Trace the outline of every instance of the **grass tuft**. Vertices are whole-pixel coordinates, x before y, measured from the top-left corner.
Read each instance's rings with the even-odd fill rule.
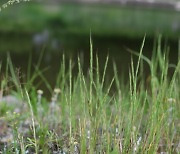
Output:
[[[43,74],[44,70],[39,70],[40,63],[42,56],[36,66],[35,72],[31,73],[31,66],[28,66],[28,80],[22,84],[14,68],[9,55],[7,62],[5,74],[1,82],[0,113],[4,118],[0,119],[3,127],[0,133],[0,140],[1,152],[8,153],[18,152],[27,153],[77,153],[160,153],[164,152],[169,153],[180,153],[179,140],[180,134],[179,130],[180,104],[180,90],[178,85],[180,85],[180,61],[178,60],[177,66],[169,64],[168,57],[168,51],[164,51],[161,47],[161,38],[159,38],[157,46],[153,52],[153,57],[149,59],[143,55],[143,48],[145,44],[145,36],[139,52],[128,49],[129,52],[138,57],[138,61],[136,67],[132,57],[131,66],[129,72],[129,83],[124,83],[122,79],[125,77],[118,75],[118,67],[114,64],[112,69],[114,69],[114,76],[110,80],[106,71],[108,64],[108,55],[105,62],[102,74],[99,68],[99,57],[94,57],[92,41],[90,37],[90,65],[88,75],[83,74],[83,68],[80,57],[77,58],[78,72],[75,76],[73,71],[73,61],[69,60],[69,68],[65,64],[65,55],[63,58],[57,77],[55,87],[51,86]],[[50,101],[33,81],[38,77],[40,77],[49,90],[52,96]],[[147,63],[150,71],[147,78],[145,74],[144,63]],[[20,116],[11,116],[5,112],[16,113]],[[173,76],[168,73],[174,69]],[[15,87],[6,91],[10,86]],[[0,64],[0,70],[4,66]],[[17,121],[16,125],[13,121]]]

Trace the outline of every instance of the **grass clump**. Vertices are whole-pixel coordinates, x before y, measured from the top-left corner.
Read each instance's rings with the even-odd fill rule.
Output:
[[[28,81],[21,82],[13,68],[13,66],[9,56],[6,68],[6,73],[1,81],[1,91],[11,86],[16,87],[7,92],[14,98],[18,98],[22,101],[15,102],[20,106],[15,105],[14,109],[9,110],[8,104],[11,100],[0,101],[7,104],[0,110],[3,117],[0,121],[4,127],[0,132],[0,136],[3,135],[9,139],[0,140],[1,144],[1,151],[7,153],[18,152],[25,153],[77,153],[154,153],[161,152],[176,153],[180,152],[179,146],[180,128],[179,124],[180,111],[178,110],[180,106],[180,90],[178,85],[180,84],[180,63],[179,59],[176,66],[168,63],[168,52],[162,52],[160,39],[157,47],[153,54],[151,60],[143,55],[144,39],[139,53],[129,50],[133,54],[139,57],[136,67],[132,59],[131,67],[129,71],[129,82],[126,84],[121,81],[121,76],[118,75],[118,68],[114,64],[114,77],[108,80],[106,70],[108,63],[108,56],[104,66],[103,74],[100,74],[98,57],[94,57],[92,43],[90,47],[90,65],[88,75],[83,74],[80,58],[78,58],[78,72],[76,76],[73,76],[73,69],[72,61],[70,60],[68,70],[65,64],[65,58],[63,58],[54,91],[52,89],[43,75],[43,71],[39,70],[39,62],[33,75],[29,72]],[[38,86],[34,84],[34,81],[39,75],[52,94],[50,102],[44,95],[42,90],[38,90]],[[144,65],[145,61],[148,65],[150,71],[148,79],[144,73]],[[18,115],[11,117],[6,114],[8,110]],[[172,76],[168,74],[170,70],[173,70]],[[5,132],[8,128],[10,137]],[[6,97],[2,94],[1,99]],[[11,81],[8,80],[11,76]]]

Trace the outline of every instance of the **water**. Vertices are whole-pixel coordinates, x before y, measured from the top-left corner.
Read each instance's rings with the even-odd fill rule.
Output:
[[[89,51],[89,36],[68,36],[68,38],[54,39],[55,38],[48,39],[48,31],[44,31],[43,33],[38,33],[34,35],[16,35],[12,36],[8,35],[1,36],[0,40],[1,44],[0,49],[0,60],[3,61],[3,65],[5,66],[7,54],[8,53],[4,51],[9,51],[12,59],[13,65],[15,66],[16,70],[20,71],[23,77],[27,77],[28,60],[32,55],[32,66],[35,66],[38,62],[41,53],[44,52],[41,65],[41,69],[48,68],[44,73],[45,76],[52,87],[55,85],[56,77],[58,73],[62,59],[63,54],[65,55],[67,68],[68,66],[69,59],[72,59],[74,65],[73,70],[73,75],[77,74],[78,69],[77,62],[77,58],[79,55],[83,69],[84,75],[88,75],[89,63],[90,56]],[[104,66],[107,55],[109,58],[109,63],[107,69],[107,77],[112,78],[113,76],[113,63],[115,63],[118,69],[118,74],[124,76],[126,82],[128,74],[132,56],[135,64],[138,58],[127,51],[127,47],[133,50],[138,52],[140,48],[143,39],[131,39],[115,37],[112,38],[108,37],[104,37],[92,36],[93,44],[93,49],[94,61],[97,55],[99,58],[100,73],[103,73]],[[178,57],[178,42],[169,40],[168,43],[170,47],[170,63],[176,64]],[[153,48],[154,40],[147,38],[144,46],[143,54],[149,58],[151,57]],[[44,88],[44,83],[40,83],[40,87]],[[146,69],[148,75],[148,65],[145,65]],[[164,39],[162,42],[163,47],[166,41]],[[43,81],[40,79],[35,82]],[[35,69],[32,67],[32,71]],[[23,39],[20,38],[23,37]]]

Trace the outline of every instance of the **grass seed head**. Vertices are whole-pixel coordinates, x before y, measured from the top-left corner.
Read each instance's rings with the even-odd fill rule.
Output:
[[[43,93],[43,91],[41,90],[37,90],[38,95],[42,95]]]
[[[175,103],[177,101],[173,98],[169,98],[166,100],[170,103]]]
[[[54,91],[54,93],[58,94],[62,92],[61,91],[59,88],[55,88]]]
[[[38,97],[37,95],[38,99],[38,104],[41,104],[41,100],[43,92],[42,90],[37,90]]]

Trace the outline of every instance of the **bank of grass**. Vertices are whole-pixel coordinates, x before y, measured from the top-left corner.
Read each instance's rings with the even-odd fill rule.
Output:
[[[99,69],[98,57],[93,57],[92,42],[90,48],[90,63],[88,76],[83,74],[80,58],[77,61],[79,68],[77,76],[73,76],[73,62],[69,60],[69,66],[67,69],[64,59],[61,64],[59,72],[56,78],[56,84],[55,89],[51,87],[46,79],[43,75],[44,70],[39,70],[41,60],[41,56],[34,73],[30,71],[31,61],[30,59],[27,74],[28,81],[22,81],[19,74],[14,69],[9,56],[4,76],[1,81],[1,89],[7,93],[11,94],[20,100],[16,105],[1,105],[1,122],[7,130],[0,132],[1,138],[1,151],[5,153],[33,153],[84,153],[154,153],[158,152],[179,153],[180,123],[179,119],[180,115],[180,63],[179,59],[177,65],[168,64],[168,51],[162,52],[160,40],[159,43],[155,49],[150,60],[143,56],[143,52],[144,40],[139,53],[129,51],[139,57],[137,65],[132,64],[129,70],[129,82],[126,84],[121,81],[122,76],[118,76],[118,69],[114,64],[114,77],[107,81],[106,78],[106,70],[108,63],[108,56],[104,66],[104,70],[101,75]],[[41,90],[37,91],[39,86],[33,84],[38,76],[39,76],[52,94],[51,100],[48,100]],[[150,70],[150,76],[147,80],[144,74],[143,63],[148,63]],[[8,131],[11,135],[6,142],[2,142],[2,135],[6,136]],[[169,70],[173,70],[173,74],[169,76]],[[19,111],[13,111],[17,107],[19,103]],[[113,85],[116,89],[111,90]],[[13,86],[13,90],[7,90],[12,88]]]
[[[26,34],[30,34],[49,29],[52,33],[60,35],[62,39],[63,34],[67,34],[72,35],[76,34],[79,35],[89,35],[89,29],[91,29],[94,35],[101,36],[113,37],[114,36],[118,37],[122,36],[132,38],[140,38],[146,33],[149,37],[153,38],[155,33],[162,33],[166,36],[173,39],[177,39],[180,33],[179,28],[179,12],[173,11],[172,10],[150,9],[138,7],[123,7],[111,5],[89,5],[72,3],[51,4],[45,3],[29,2],[25,4],[21,3],[4,9],[0,12],[0,32],[21,34],[20,33]]]

